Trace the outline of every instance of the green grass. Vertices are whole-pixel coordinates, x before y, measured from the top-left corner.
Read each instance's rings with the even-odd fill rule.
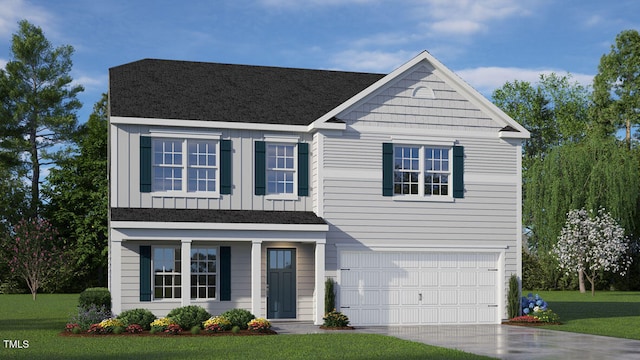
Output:
[[[0,295],[0,340],[27,340],[30,346],[25,349],[6,349],[4,342],[0,342],[0,359],[87,359],[206,359],[213,358],[236,359],[403,359],[488,359],[483,357],[454,350],[441,348],[385,336],[370,334],[357,334],[345,332],[325,334],[260,336],[240,337],[190,337],[186,336],[164,337],[97,336],[87,337],[65,337],[60,335],[71,313],[75,311],[78,295],[59,294],[43,294],[34,302],[29,295]]]
[[[549,308],[559,315],[562,325],[556,326],[544,326],[549,329],[572,332],[607,336],[640,340],[640,292],[624,292],[596,291],[595,296],[591,296],[590,290],[584,294],[574,291],[531,291],[538,294],[549,304]],[[525,295],[529,292],[523,291]]]

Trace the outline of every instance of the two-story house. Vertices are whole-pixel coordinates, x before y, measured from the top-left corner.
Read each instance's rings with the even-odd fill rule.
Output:
[[[321,321],[324,314],[324,281],[330,277],[336,280],[338,310],[347,314],[354,325],[499,323],[506,315],[506,291],[510,275],[521,275],[521,143],[530,134],[427,52],[421,53],[388,75],[363,73],[148,59],[110,68],[110,162],[109,283],[115,313],[134,308],[148,308],[160,317],[178,306],[198,304],[215,315],[232,308],[244,308],[261,317]]]

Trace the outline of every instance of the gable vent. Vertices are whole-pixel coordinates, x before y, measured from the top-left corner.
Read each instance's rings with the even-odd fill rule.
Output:
[[[414,98],[429,99],[435,99],[435,95],[434,90],[430,88],[425,86],[420,86],[416,88],[415,88],[412,95]]]

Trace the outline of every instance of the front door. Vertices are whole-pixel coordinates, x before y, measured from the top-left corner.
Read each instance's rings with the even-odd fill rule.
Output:
[[[267,250],[267,317],[271,319],[286,318],[296,318],[296,262],[295,249],[278,249],[272,248]]]

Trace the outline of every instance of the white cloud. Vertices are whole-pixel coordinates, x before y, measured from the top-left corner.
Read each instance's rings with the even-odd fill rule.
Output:
[[[463,69],[454,72],[485,96],[490,96],[494,90],[501,87],[507,82],[513,82],[514,80],[525,81],[535,84],[539,81],[540,74],[549,74],[554,72],[559,75],[565,75],[568,71],[555,69],[532,69],[509,67],[478,67],[480,68]],[[571,74],[572,80],[584,86],[590,86],[592,82],[594,75],[582,74]]]
[[[1,58],[0,59],[0,67],[1,69],[5,69],[6,65],[8,62],[8,60]]]
[[[75,87],[75,85],[82,85],[86,91],[90,91],[94,90],[105,91],[108,85],[108,76],[105,75],[97,77],[93,77],[86,75],[81,75],[74,78],[72,83]]]
[[[25,19],[34,24],[44,29],[47,28],[51,20],[51,17],[48,12],[41,8],[33,5],[24,0],[0,0],[0,29],[0,39],[9,39],[13,33],[17,32],[18,26],[17,24],[20,20]]]
[[[338,70],[382,73],[387,73],[400,66],[413,56],[417,55],[406,51],[389,52],[377,51],[366,51],[348,50],[338,53],[332,57],[332,62]]]
[[[434,36],[441,35],[470,35],[487,30],[491,22],[512,17],[526,16],[531,13],[531,9],[527,7],[535,1],[505,0],[485,0],[481,1],[473,0],[416,0],[415,14],[423,18],[422,27],[427,28]]]

